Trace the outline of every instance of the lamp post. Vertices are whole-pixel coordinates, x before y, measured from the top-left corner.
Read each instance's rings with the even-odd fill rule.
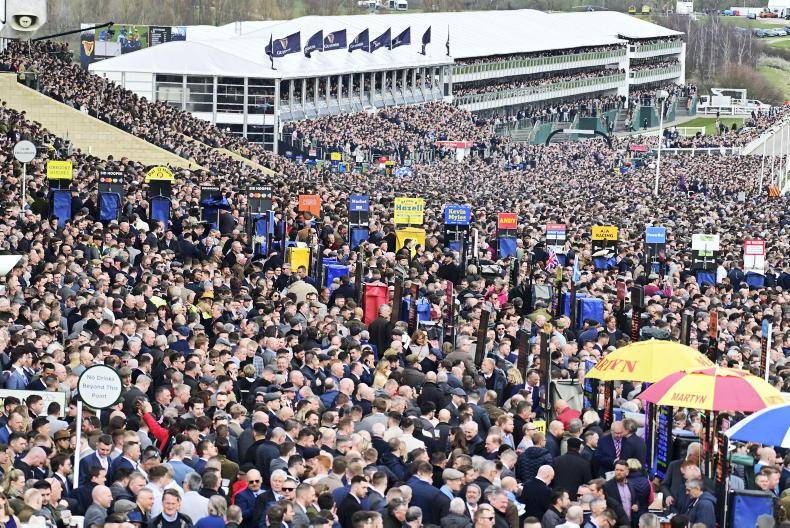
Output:
[[[659,116],[658,145],[656,165],[656,170],[654,190],[654,197],[659,195],[660,170],[661,164],[661,156],[663,133],[663,117],[666,101],[670,94],[665,90],[658,90],[656,93],[656,99],[660,101]]]

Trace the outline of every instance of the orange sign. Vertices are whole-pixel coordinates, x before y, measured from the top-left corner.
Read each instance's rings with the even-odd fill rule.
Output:
[[[497,219],[497,228],[501,230],[513,230],[517,229],[517,213],[499,213]]]
[[[321,213],[321,199],[319,195],[299,195],[298,210],[300,212],[307,212],[311,213],[315,217],[320,217]]]

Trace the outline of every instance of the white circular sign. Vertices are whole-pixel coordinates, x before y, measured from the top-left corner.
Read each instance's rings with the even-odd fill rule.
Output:
[[[36,146],[32,142],[24,140],[17,143],[14,147],[13,152],[15,159],[21,163],[28,163],[34,159],[36,155]]]
[[[89,406],[96,409],[105,409],[117,403],[121,397],[122,389],[122,382],[118,373],[114,370],[104,365],[96,365],[85,370],[81,375],[78,381],[78,393],[84,403]]]

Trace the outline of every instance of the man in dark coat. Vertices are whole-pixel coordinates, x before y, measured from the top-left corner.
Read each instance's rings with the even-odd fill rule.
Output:
[[[390,319],[392,312],[392,308],[387,304],[379,306],[379,315],[370,325],[369,329],[370,339],[370,343],[375,346],[379,358],[383,357],[384,353],[390,345],[392,341],[392,333],[395,327]]]
[[[603,476],[605,473],[613,470],[615,461],[619,459],[627,460],[629,458],[635,458],[634,444],[627,442],[625,438],[626,432],[622,422],[616,421],[611,425],[610,434],[603,435],[599,440],[598,445],[594,455],[594,461],[598,471],[598,476]]]
[[[524,515],[527,517],[535,517],[540,520],[545,513],[551,506],[552,490],[550,485],[554,477],[554,471],[551,466],[545,465],[540,467],[536,477],[529,480],[524,483],[521,495],[520,500],[526,507]]]
[[[410,506],[416,506],[420,507],[423,513],[423,522],[425,525],[432,524],[438,524],[441,520],[449,511],[450,499],[438,489],[432,485],[433,479],[433,468],[429,462],[419,462],[416,468],[416,474],[409,479],[407,484],[412,490],[412,498]]]
[[[424,402],[432,402],[437,410],[442,409],[449,403],[450,398],[437,384],[436,374],[433,372],[425,372],[425,382],[423,383],[422,390],[416,402],[421,406]]]
[[[615,461],[614,470],[615,475],[613,479],[606,481],[603,487],[608,505],[610,502],[618,507],[614,508],[618,516],[618,526],[631,525],[631,516],[638,511],[637,494],[633,486],[627,479],[629,472],[628,463],[624,460]]]
[[[582,442],[578,438],[569,438],[567,444],[567,453],[555,459],[553,465],[555,472],[555,477],[553,483],[553,488],[567,490],[572,501],[576,501],[578,487],[588,482],[592,479],[590,464],[579,452]]]
[[[362,502],[367,495],[369,484],[366,478],[362,475],[356,475],[351,480],[351,488],[348,494],[337,507],[337,513],[339,521],[342,527],[349,527],[353,526],[352,517],[357,511],[363,511]]]

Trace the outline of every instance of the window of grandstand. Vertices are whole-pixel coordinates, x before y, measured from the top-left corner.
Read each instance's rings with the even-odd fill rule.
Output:
[[[243,113],[244,107],[244,79],[233,77],[219,77],[217,85],[217,112],[222,113]]]
[[[213,104],[214,82],[213,77],[193,76],[187,76],[187,96],[186,101],[187,103],[186,110],[192,112],[213,112]]]
[[[182,109],[184,92],[183,81],[183,77],[179,75],[166,75],[160,74],[156,76],[156,100],[161,101],[177,109]]]
[[[250,78],[248,81],[248,113],[253,114],[272,114],[274,111],[274,98],[275,90],[274,81],[268,79]]]

